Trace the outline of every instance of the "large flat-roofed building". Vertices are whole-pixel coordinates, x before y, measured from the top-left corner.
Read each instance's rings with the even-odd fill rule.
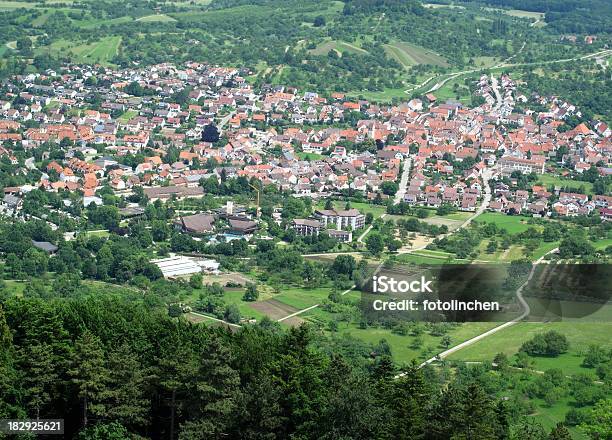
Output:
[[[322,229],[322,225],[319,220],[311,219],[294,219],[291,224],[291,228],[296,231],[296,234],[300,236],[307,236],[318,235]]]
[[[314,215],[326,227],[329,225],[335,225],[337,229],[347,228],[349,225],[354,230],[361,228],[365,226],[365,216],[356,209],[352,208],[347,210],[316,210]]]
[[[174,196],[178,199],[190,197],[198,198],[204,196],[204,191],[202,187],[193,187],[171,186],[166,187],[152,187],[144,188],[144,194],[152,201],[160,199],[167,199]]]
[[[208,272],[217,273],[220,265],[217,261],[213,260],[192,258],[184,256],[177,255],[166,258],[151,260],[151,263],[155,264],[161,271],[165,278],[174,278],[193,275],[204,271]]]
[[[506,174],[510,174],[514,171],[520,171],[526,174],[534,173],[539,174],[544,174],[545,158],[542,156],[535,156],[530,159],[507,156],[501,158],[498,162],[501,172]]]
[[[326,231],[330,237],[335,239],[340,242],[351,242],[352,240],[352,232],[343,230],[336,230],[330,229]]]
[[[172,257],[154,260],[151,260],[152,263],[158,266],[165,278],[170,278],[190,275],[202,272],[202,268],[193,260],[187,257],[181,256]]]

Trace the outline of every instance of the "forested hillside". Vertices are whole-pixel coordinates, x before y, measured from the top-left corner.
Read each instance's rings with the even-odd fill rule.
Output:
[[[591,0],[587,1],[573,0],[481,0],[477,2],[498,7],[545,13],[546,22],[552,27],[561,32],[588,33],[612,33],[612,8],[608,0]],[[473,0],[458,0],[462,2],[473,2]]]
[[[243,67],[250,82],[256,85],[267,83],[288,85],[328,92],[373,93],[386,97],[408,97],[404,90],[414,88],[429,77],[477,65],[490,66],[509,57],[516,62],[543,61],[575,56],[605,45],[607,36],[601,34],[592,48],[580,44],[569,46],[560,41],[560,33],[588,31],[582,28],[573,30],[552,26],[532,26],[528,17],[506,14],[480,3],[466,3],[466,7],[432,8],[417,1],[377,0],[318,1],[238,0],[215,0],[211,2],[122,2],[109,0],[102,2],[57,3],[47,4],[17,2],[0,17],[1,75],[58,69],[64,61],[122,67],[191,60]],[[547,14],[546,22],[571,22],[578,26],[587,26],[591,20],[606,21],[608,10],[585,18],[583,9],[575,8],[567,11],[557,8],[549,14],[579,14],[577,18],[564,15],[558,19]],[[600,1],[592,0],[593,7],[599,8]],[[608,32],[605,27],[596,33]]]
[[[317,341],[319,337],[305,326],[284,331],[268,320],[235,333],[171,319],[143,307],[139,298],[114,297],[76,297],[70,300],[6,300],[0,310],[0,418],[35,417],[66,418],[67,438],[94,439],[152,438],[157,439],[264,439],[444,439],[455,438],[488,439],[566,439],[568,434],[561,425],[548,437],[539,425],[518,418],[516,402],[490,397],[492,389],[510,386],[515,379],[509,371],[492,372],[489,367],[459,369],[453,376],[427,368],[407,367],[402,379],[393,379],[396,372],[388,356],[356,352],[348,341]],[[334,345],[330,356],[324,347]]]

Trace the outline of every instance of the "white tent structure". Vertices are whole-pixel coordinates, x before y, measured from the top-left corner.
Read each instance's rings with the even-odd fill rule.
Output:
[[[204,271],[211,273],[217,273],[220,265],[217,261],[210,259],[201,259],[171,254],[171,257],[166,258],[151,260],[152,263],[158,266],[165,278],[170,278],[190,275],[203,272]]]
[[[151,262],[159,267],[164,277],[167,278],[190,275],[202,272],[201,266],[191,259],[184,256],[174,256],[174,257],[152,260]]]

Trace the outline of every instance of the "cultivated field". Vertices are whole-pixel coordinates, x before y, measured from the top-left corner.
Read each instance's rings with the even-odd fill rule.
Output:
[[[295,308],[275,299],[269,299],[267,300],[254,302],[249,306],[254,309],[273,320],[277,320],[284,317],[289,315],[298,311],[299,310]]]
[[[437,65],[438,66],[447,67],[448,63],[444,58],[437,54],[424,48],[406,42],[397,41],[384,45],[387,54],[397,61],[407,69],[414,65],[423,64]]]

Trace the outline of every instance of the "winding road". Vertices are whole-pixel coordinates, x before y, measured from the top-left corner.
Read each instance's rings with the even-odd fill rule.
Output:
[[[554,248],[534,262],[527,279],[516,291],[517,299],[522,309],[522,313],[517,317],[483,333],[465,341],[449,349],[444,351],[429,359],[423,362],[420,366],[420,368],[433,362],[441,360],[456,352],[506,328],[510,327],[520,322],[530,314],[530,307],[528,303],[523,297],[523,289],[526,287],[533,277],[537,265],[542,263],[547,255],[557,252],[559,248]],[[395,377],[402,377],[406,373],[402,373]]]
[[[423,92],[423,94],[433,92],[441,88],[449,81],[463,75],[484,71],[488,71],[505,67],[513,67],[530,66],[551,64],[578,61],[596,57],[606,56],[612,54],[612,49],[606,49],[593,53],[571,58],[567,58],[547,61],[516,63],[508,63],[518,54],[522,52],[525,46],[524,42],[518,52],[495,65],[490,67],[483,67],[465,70],[448,74],[440,75],[437,77],[431,77],[419,85],[405,90],[406,95],[407,94],[424,86],[432,80],[437,78],[439,79],[437,83],[427,90]]]

